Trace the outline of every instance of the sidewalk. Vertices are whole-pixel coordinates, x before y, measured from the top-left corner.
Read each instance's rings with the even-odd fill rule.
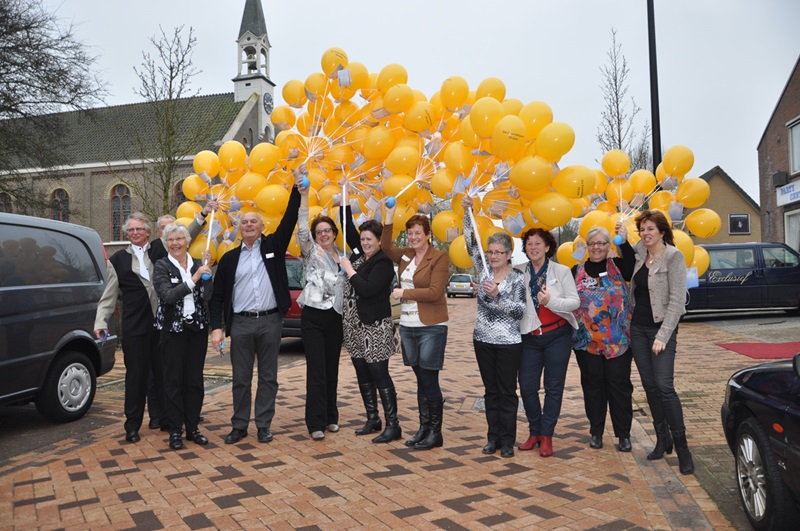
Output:
[[[726,380],[737,369],[755,364],[753,360],[718,347],[714,343],[748,339],[704,324],[681,323],[676,385],[684,404],[689,442],[695,456],[696,475],[677,476],[677,457],[651,462],[644,459],[655,438],[646,413],[646,401],[634,369],[634,402],[633,453],[617,453],[609,420],[603,450],[588,448],[589,426],[584,414],[578,369],[573,357],[568,374],[563,407],[554,442],[555,456],[543,459],[535,452],[519,452],[511,459],[482,455],[486,429],[484,413],[477,408],[482,401],[482,386],[470,341],[476,306],[474,299],[448,299],[451,318],[445,365],[441,380],[445,397],[444,448],[421,452],[408,449],[400,441],[386,445],[370,444],[370,437],[356,437],[352,431],[363,424],[364,415],[355,375],[346,352],[342,354],[339,389],[340,431],[319,442],[310,441],[304,424],[305,366],[302,358],[283,367],[279,373],[280,388],[272,430],[276,438],[271,444],[258,444],[252,424],[249,437],[236,445],[225,445],[222,440],[230,428],[230,385],[224,385],[206,394],[202,429],[212,442],[204,448],[188,442],[182,451],[169,451],[164,433],[143,428],[140,443],[127,444],[122,433],[122,394],[101,387],[91,414],[112,416],[116,422],[54,445],[46,451],[0,460],[0,529],[162,529],[244,528],[297,529],[477,529],[489,527],[513,529],[735,529],[747,520],[729,510],[739,522],[731,524],[711,495],[728,495],[733,482],[733,460],[726,448],[718,416]],[[396,355],[390,366],[398,391],[401,423],[405,438],[417,430],[414,375]],[[225,363],[213,362],[210,371],[217,376],[225,376]],[[519,414],[518,441],[525,438],[528,429]]]

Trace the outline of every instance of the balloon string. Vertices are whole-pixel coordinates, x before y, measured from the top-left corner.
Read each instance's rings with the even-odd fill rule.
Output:
[[[490,273],[488,267],[484,253],[475,217],[471,206],[467,210],[473,230],[479,253],[482,263],[484,271],[487,277],[490,277]],[[472,197],[468,195],[468,197]]]

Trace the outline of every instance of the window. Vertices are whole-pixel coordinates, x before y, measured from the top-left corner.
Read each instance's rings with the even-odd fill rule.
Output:
[[[750,219],[749,214],[729,214],[729,234],[750,235]]]
[[[114,187],[111,193],[112,232],[111,237],[113,241],[121,241],[125,239],[122,228],[125,221],[131,212],[131,201],[129,189],[126,185],[119,184]]]
[[[800,173],[800,120],[789,126],[790,172],[792,174]]]
[[[178,208],[176,207],[188,200],[182,190],[182,186],[185,179],[183,179],[177,183],[174,188],[173,193],[173,207]]]
[[[50,211],[50,218],[54,220],[69,222],[69,196],[65,189],[56,189],[51,196]]]
[[[800,258],[784,247],[764,247],[763,252],[765,264],[767,268],[772,268],[795,267],[800,263]]]
[[[731,248],[729,249],[717,249],[709,250],[710,268],[715,270],[738,269],[752,269],[755,265],[755,257],[753,248],[739,248],[741,249]]]
[[[0,193],[0,212],[8,213],[12,213],[12,201],[11,197],[8,193],[2,192],[4,193]]]

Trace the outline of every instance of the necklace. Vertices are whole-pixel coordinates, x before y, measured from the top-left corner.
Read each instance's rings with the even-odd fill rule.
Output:
[[[656,256],[652,255],[648,250],[648,257],[649,257],[648,261],[648,265],[652,265],[660,259],[660,258],[663,254],[663,249],[662,252],[657,255],[659,256]]]

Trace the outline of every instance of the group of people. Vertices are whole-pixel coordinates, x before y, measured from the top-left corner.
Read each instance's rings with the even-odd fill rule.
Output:
[[[570,355],[573,350],[580,369],[585,409],[590,427],[590,448],[601,449],[608,410],[620,452],[631,452],[632,397],[631,366],[635,360],[647,399],[657,438],[655,447],[646,457],[653,461],[676,449],[681,473],[690,474],[695,469],[686,439],[681,403],[673,384],[678,323],[685,310],[686,266],[682,255],[674,244],[670,221],[657,210],[642,211],[635,219],[641,241],[631,247],[625,225],[617,223],[619,257],[611,252],[612,235],[603,227],[592,228],[586,235],[587,260],[570,268],[552,261],[558,245],[550,232],[536,227],[521,236],[528,264],[511,267],[512,240],[501,231],[489,237],[485,254],[481,253],[470,215],[471,199],[465,195],[462,205],[464,209],[464,231],[468,249],[480,274],[477,314],[473,337],[475,353],[485,389],[485,406],[488,429],[484,453],[494,454],[499,447],[502,457],[514,456],[518,401],[517,382],[528,422],[529,436],[517,449],[528,452],[538,446],[541,457],[553,455],[553,438],[560,411]],[[539,391],[543,384],[545,397],[542,404]]]
[[[402,438],[396,391],[389,370],[389,358],[397,350],[389,296],[401,301],[399,332],[403,363],[411,367],[416,378],[419,428],[404,444],[422,450],[441,446],[444,399],[439,381],[448,334],[448,312],[445,289],[449,272],[448,256],[431,244],[431,227],[427,216],[413,215],[405,224],[407,247],[397,247],[393,240],[395,207],[385,206],[383,222],[367,220],[357,230],[349,208],[341,208],[339,219],[353,253],[349,257],[335,244],[340,230],[333,218],[321,215],[309,221],[308,188],[303,186],[301,165],[282,220],[274,232],[265,236],[263,221],[255,211],[240,215],[241,245],[223,255],[212,278],[207,255],[201,260],[192,259],[186,250],[215,203],[208,204],[188,229],[166,220],[162,238],[149,242],[150,224],[142,214],[131,215],[125,226],[131,245],[110,258],[107,287],[98,307],[95,327],[98,340],[104,336],[119,292],[123,302],[123,352],[126,369],[125,426],[127,441],[138,442],[151,372],[155,391],[151,393],[151,428],[161,427],[170,433],[169,447],[180,449],[185,438],[203,446],[208,441],[198,428],[203,399],[202,373],[209,333],[213,347],[221,352],[229,336],[233,383],[232,429],[224,441],[232,445],[247,436],[251,415],[253,367],[258,369],[254,417],[258,442],[270,442],[278,386],[277,365],[283,318],[291,303],[284,257],[298,220],[297,240],[304,259],[306,284],[299,298],[307,376],[305,420],[310,437],[316,441],[339,429],[337,394],[341,346],[350,353],[367,419],[356,435],[379,433],[371,441],[384,444]],[[538,447],[541,457],[553,455],[553,437],[560,412],[570,353],[576,351],[593,449],[602,448],[607,409],[610,413],[619,451],[631,452],[632,395],[631,364],[635,360],[653,419],[658,442],[647,459],[658,459],[675,448],[683,474],[694,469],[686,440],[682,409],[673,382],[678,322],[683,313],[686,269],[681,253],[674,246],[670,222],[659,211],[644,211],[635,219],[641,240],[631,247],[624,224],[616,225],[621,256],[613,256],[609,231],[596,227],[587,234],[588,261],[570,268],[552,261],[557,246],[552,233],[537,227],[521,236],[528,263],[515,267],[511,265],[512,239],[501,231],[489,237],[484,255],[471,220],[471,200],[464,196],[464,233],[470,254],[480,273],[477,315],[472,342],[484,387],[488,431],[483,453],[514,456],[519,387],[530,434],[517,448],[525,452]],[[384,421],[379,414],[378,397],[383,407]]]

